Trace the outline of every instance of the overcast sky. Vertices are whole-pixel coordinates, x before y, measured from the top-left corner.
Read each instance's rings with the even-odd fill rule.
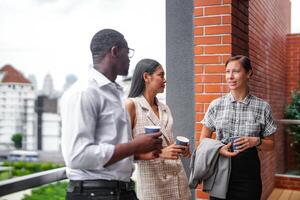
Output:
[[[99,30],[105,28],[112,28],[118,30],[125,35],[130,48],[135,49],[135,54],[131,61],[131,67],[144,57],[153,58],[164,64],[165,62],[165,3],[161,0],[54,0],[0,0],[0,68],[5,64],[11,64],[26,75],[35,74],[41,89],[44,76],[49,73],[53,76],[55,89],[61,89],[65,81],[65,75],[72,73],[79,77],[81,73],[85,73],[92,62],[89,47],[90,41],[93,35]]]
[[[26,75],[34,74],[38,81],[39,88],[41,88],[44,76],[48,73],[52,75],[56,89],[61,89],[65,81],[66,74],[74,74],[79,77],[83,73],[85,73],[92,62],[89,48],[89,44],[92,37],[98,30],[105,28],[113,28],[118,30],[124,34],[130,47],[136,50],[131,62],[131,67],[135,66],[136,62],[145,57],[153,58],[165,65],[165,0],[0,0],[0,67],[6,64],[11,64]],[[292,32],[296,32],[300,33],[300,0],[292,0]]]

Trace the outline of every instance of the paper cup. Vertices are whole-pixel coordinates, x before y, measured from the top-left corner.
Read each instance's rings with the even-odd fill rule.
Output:
[[[144,129],[146,134],[151,133],[155,133],[160,131],[160,126],[144,126]]]
[[[231,150],[233,152],[237,150],[237,146],[239,145],[234,145],[234,141],[239,138],[241,137],[239,136],[232,136],[234,137],[230,137],[230,142],[232,143]]]
[[[183,136],[177,136],[176,139],[176,145],[183,145],[184,146],[188,145],[189,141],[189,139]]]

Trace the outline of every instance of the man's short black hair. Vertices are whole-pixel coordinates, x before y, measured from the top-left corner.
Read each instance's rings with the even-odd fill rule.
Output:
[[[114,46],[116,46],[122,48],[127,48],[128,46],[126,41],[123,35],[119,32],[115,30],[111,29],[104,29],[102,30],[101,30],[94,35],[91,41],[90,48],[93,58],[95,64],[96,59],[97,61],[101,60],[110,49]]]

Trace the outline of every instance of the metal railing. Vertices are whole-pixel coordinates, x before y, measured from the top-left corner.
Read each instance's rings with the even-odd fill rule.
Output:
[[[300,120],[286,119],[280,119],[282,120],[278,120],[278,122],[284,125],[300,125]]]
[[[0,181],[0,197],[6,195],[10,194],[24,190],[40,186],[62,180],[67,178],[66,175],[65,167],[61,167],[63,168],[54,169],[36,173],[19,177],[17,177],[10,179],[2,181]]]

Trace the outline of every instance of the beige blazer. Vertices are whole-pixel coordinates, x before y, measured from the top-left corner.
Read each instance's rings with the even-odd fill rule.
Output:
[[[158,158],[157,159],[146,161],[137,160],[137,168],[135,172],[137,187],[137,195],[140,200],[191,200],[191,193],[188,185],[188,181],[180,159],[176,160],[166,160]],[[162,103],[157,100],[160,118],[154,113],[144,96],[133,98],[130,99],[135,103],[136,115],[135,127],[133,129],[133,137],[144,133],[144,125],[154,125],[161,126],[161,131],[163,135],[163,146],[167,146],[175,142],[174,141],[172,131],[173,119],[168,106]]]

